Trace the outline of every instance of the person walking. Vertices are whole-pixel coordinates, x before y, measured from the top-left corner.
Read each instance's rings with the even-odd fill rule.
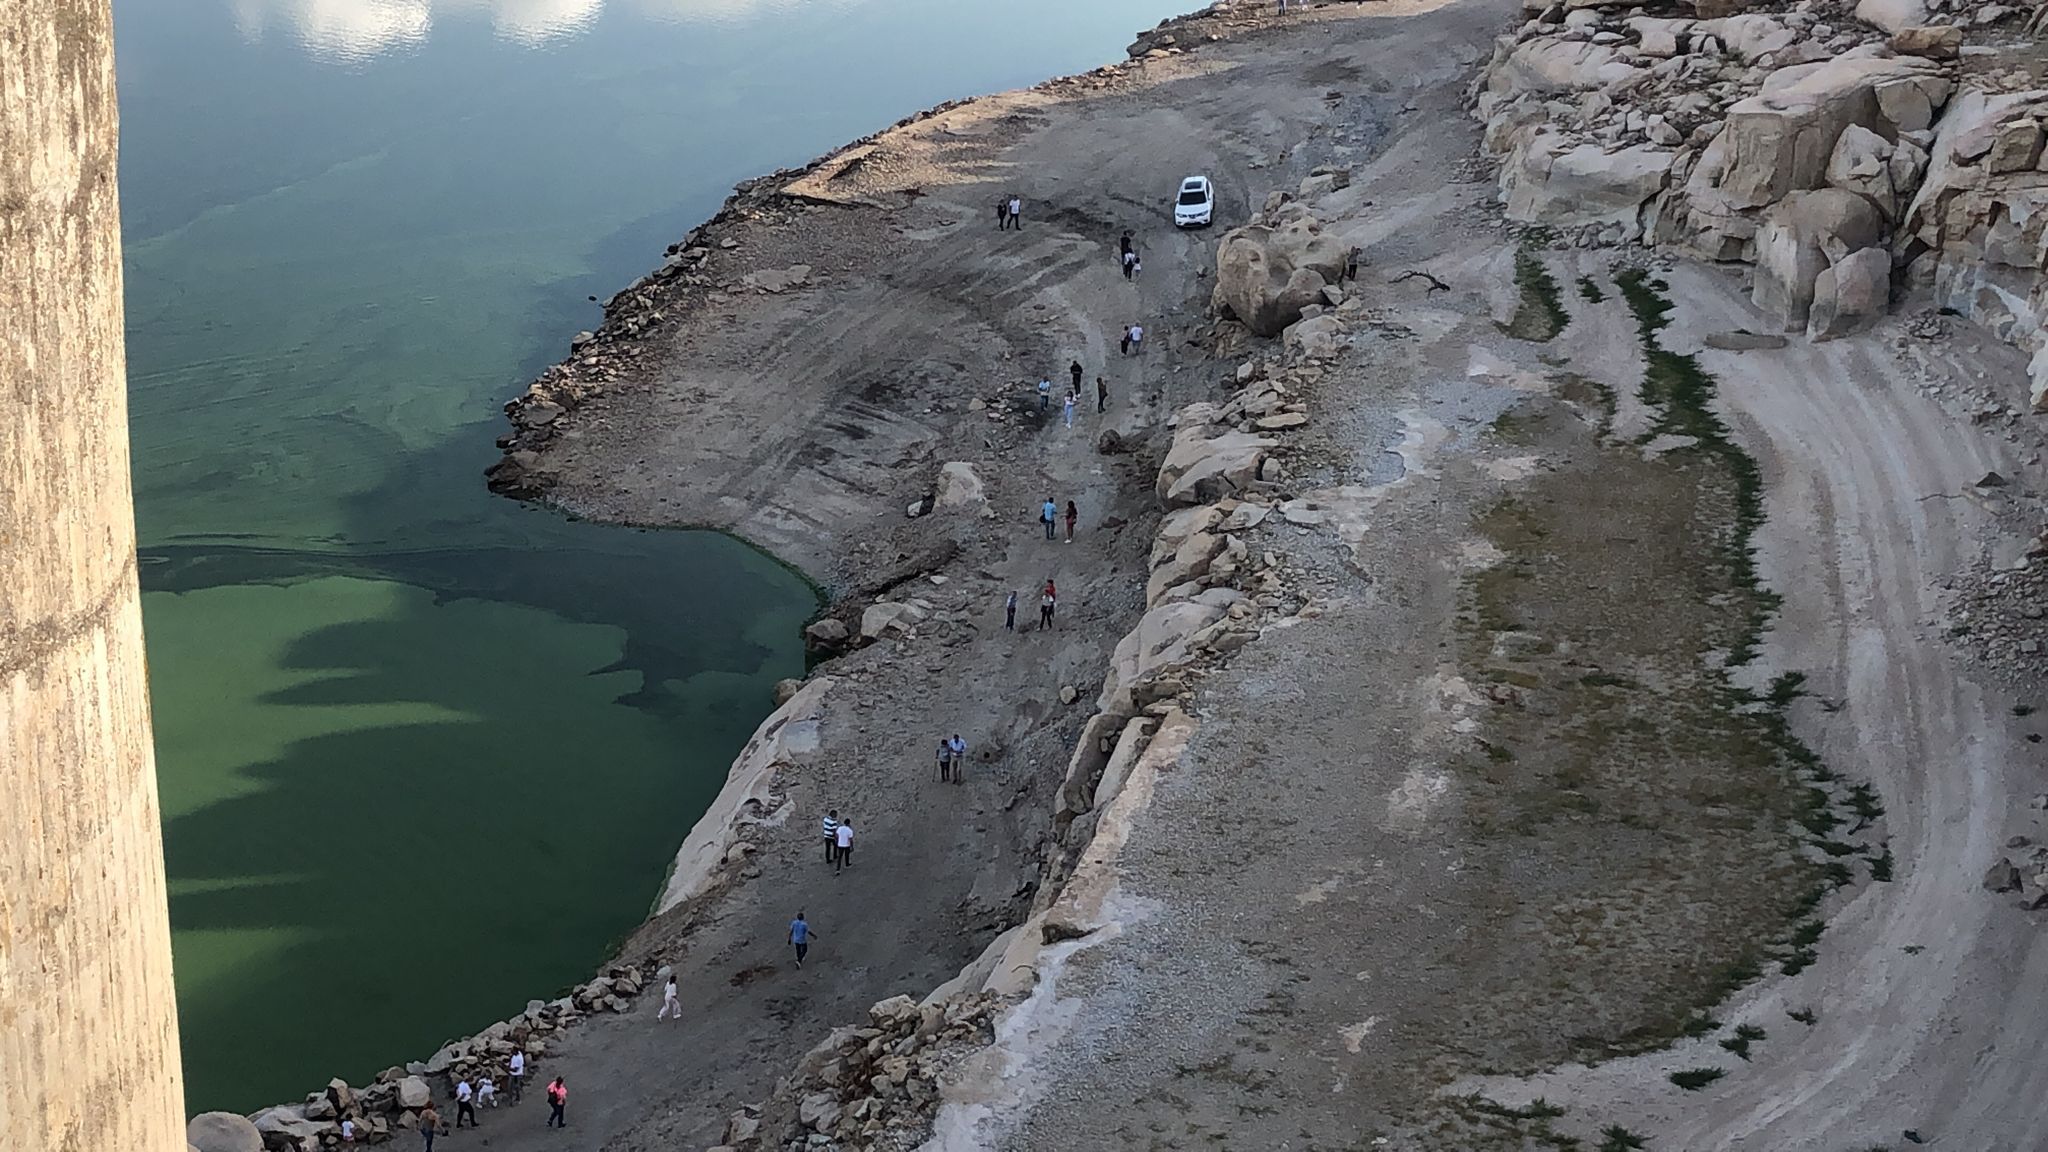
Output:
[[[956,733],[947,741],[953,766],[952,779],[956,785],[964,782],[964,772],[966,745],[960,734]]]
[[[1057,596],[1053,581],[1049,579],[1041,595],[1040,620],[1040,629],[1049,629],[1053,627]]]
[[[440,1118],[431,1101],[429,1102],[419,1116],[419,1130],[423,1138],[425,1152],[432,1152],[441,1124]]]
[[[510,1057],[508,1065],[508,1089],[511,1101],[515,1105],[521,1100],[526,1066],[526,1058],[523,1051],[515,1050]]]
[[[1065,514],[1066,543],[1071,544],[1074,538],[1075,526],[1078,514],[1077,506],[1074,500],[1069,500],[1066,505]]]
[[[1106,412],[1106,406],[1109,393],[1105,378],[1099,375],[1096,382],[1096,389],[1098,401],[1098,413]]]
[[[1003,230],[1007,227],[1009,216],[1009,200],[1007,196],[999,197],[996,206],[996,215],[999,230]]]
[[[1052,388],[1049,379],[1042,379],[1038,386],[1039,405],[1041,413],[1049,411]]]
[[[1134,253],[1131,261],[1130,272],[1130,278],[1134,280],[1142,277],[1142,259]]]
[[[1080,362],[1077,360],[1070,363],[1069,370],[1071,378],[1070,393],[1076,395],[1080,394],[1084,373],[1084,369]]]
[[[849,866],[855,831],[851,820],[842,820],[836,834],[836,838],[838,853],[835,874]]]
[[[546,1095],[550,1110],[546,1127],[555,1128],[566,1128],[565,1110],[568,1092],[564,1078],[558,1074],[547,1087]]]
[[[1122,232],[1119,242],[1119,259],[1134,252],[1133,233],[1128,229]]]
[[[1020,197],[1013,194],[1010,198],[1008,206],[1010,227],[1021,232],[1021,220],[1022,202]]]
[[[825,848],[825,861],[829,866],[835,862],[837,849],[836,840],[836,830],[839,822],[836,809],[828,811],[822,821],[822,826]]]
[[[1017,592],[1013,590],[1008,593],[1005,609],[1005,631],[1014,632],[1018,598]]]
[[[474,1087],[465,1077],[457,1083],[455,1090],[457,1113],[455,1128],[459,1131],[466,1119],[471,1127],[478,1127],[474,1103]]]
[[[1040,519],[1044,529],[1046,540],[1051,541],[1055,539],[1055,526],[1058,512],[1058,508],[1052,497],[1048,495],[1042,505],[1040,512]]]
[[[789,942],[794,950],[796,966],[801,969],[811,941],[816,935],[808,924],[803,911],[799,910],[789,927]]]
[[[658,1020],[672,1017],[680,1022],[681,1015],[677,979],[672,973],[667,979],[664,987],[662,1004],[657,1016]]]
[[[480,1107],[495,1109],[497,1105],[496,1085],[489,1075],[481,1077],[477,1089],[477,1100]]]
[[[1063,400],[1063,419],[1065,427],[1071,429],[1074,423],[1074,417],[1077,404],[1077,397],[1075,393],[1070,393]]]
[[[1126,325],[1122,330],[1120,341],[1120,355],[1128,355],[1131,343],[1131,325]]]
[[[1145,332],[1142,324],[1133,323],[1129,328],[1129,341],[1132,352],[1142,354],[1142,340]]]
[[[1138,258],[1135,251],[1127,249],[1122,253],[1121,260],[1123,273],[1127,281],[1133,280],[1138,262]]]
[[[940,780],[943,784],[950,779],[952,765],[951,749],[949,743],[943,738],[938,742],[936,754]]]

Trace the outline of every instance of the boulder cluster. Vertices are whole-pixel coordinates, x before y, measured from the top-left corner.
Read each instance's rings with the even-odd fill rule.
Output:
[[[1753,301],[1774,325],[1821,340],[1856,331],[1884,315],[1895,286],[1933,290],[1938,303],[1976,319],[2031,351],[2048,348],[2040,206],[2048,202],[2048,170],[2040,167],[2048,91],[2009,91],[2032,82],[2023,75],[1963,62],[1996,62],[2003,49],[1966,41],[1999,37],[2029,10],[1986,0],[1803,0],[1785,6],[1751,6],[1735,0],[1698,0],[1662,11],[1631,0],[1527,0],[1532,17],[1499,41],[1473,92],[1474,114],[1485,123],[1484,148],[1498,159],[1501,196],[1511,220],[1554,228],[1580,246],[1642,243],[1751,267]],[[2048,356],[2036,356],[2035,407],[2048,406]]]
[[[872,1005],[865,1025],[841,1027],[807,1053],[766,1102],[735,1111],[729,1118],[723,1142],[711,1152],[763,1152],[773,1150],[898,1148],[915,1146],[939,1103],[938,1079],[961,1053],[987,1044],[999,998],[984,992],[964,993],[922,1004],[900,995]]]
[[[538,1062],[553,1035],[592,1013],[627,1011],[646,984],[638,967],[619,965],[555,1001],[532,1000],[520,1015],[494,1024],[474,1036],[444,1044],[430,1059],[387,1068],[370,1084],[359,1089],[338,1078],[300,1103],[276,1106],[247,1116],[223,1112],[206,1112],[190,1119],[187,1140],[196,1152],[309,1152],[342,1147],[342,1120],[354,1120],[355,1143],[380,1143],[417,1130],[420,1114],[432,1100],[451,1101],[455,1082],[489,1077],[502,1091],[507,1083],[508,1061],[514,1052],[526,1053],[528,1082],[533,1084]]]

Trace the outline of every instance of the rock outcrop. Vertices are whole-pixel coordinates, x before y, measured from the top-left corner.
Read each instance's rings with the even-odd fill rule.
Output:
[[[2024,10],[1989,0],[1826,0],[1768,3],[1729,15],[1695,0],[1692,14],[1641,11],[1637,4],[1532,3],[1533,18],[1499,41],[1472,94],[1485,148],[1499,159],[1500,196],[1510,219],[1560,229],[1579,246],[1641,242],[1712,260],[1753,265],[1752,298],[1773,326],[1826,340],[1864,328],[1883,315],[1895,284],[1934,291],[1937,304],[1965,315],[2034,354],[2031,376],[2036,410],[2048,410],[2048,305],[2040,209],[2048,204],[2048,171],[2042,170],[2048,91],[1999,91],[2026,82],[2024,70],[1959,69],[1959,56],[1996,56],[2006,48],[1965,43]]]

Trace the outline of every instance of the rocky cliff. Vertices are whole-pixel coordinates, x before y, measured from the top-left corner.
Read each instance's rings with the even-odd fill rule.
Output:
[[[1704,0],[1682,7],[1566,0],[1528,6],[1528,21],[1499,40],[1471,95],[1487,151],[1498,158],[1501,196],[1511,219],[1569,231],[1580,246],[1639,243],[1748,267],[1753,301],[1773,326],[1824,341],[1859,329],[1885,313],[1894,294],[1931,291],[1938,305],[1969,317],[2033,354],[2031,392],[2036,410],[2048,410],[2048,353],[2040,214],[2044,193],[2042,109],[2030,10],[1985,0],[1811,0],[1756,7]]]

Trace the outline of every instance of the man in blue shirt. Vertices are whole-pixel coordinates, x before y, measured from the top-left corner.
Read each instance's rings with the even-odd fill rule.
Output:
[[[805,918],[804,913],[801,909],[789,927],[789,940],[794,949],[797,967],[801,968],[811,940],[814,935]]]
[[[1058,505],[1049,495],[1041,507],[1041,521],[1044,527],[1045,538],[1050,541],[1055,539],[1055,526],[1058,514]]]

